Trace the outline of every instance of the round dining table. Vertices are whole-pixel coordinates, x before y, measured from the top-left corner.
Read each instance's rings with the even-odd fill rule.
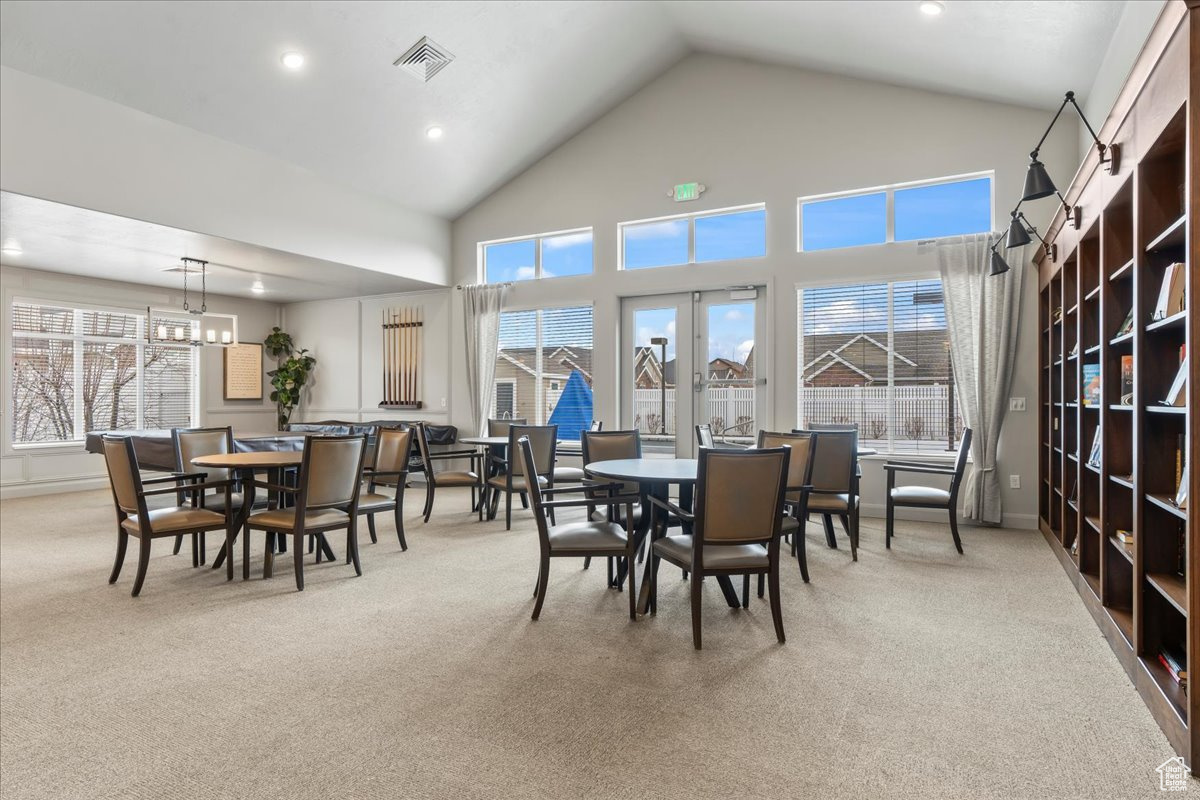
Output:
[[[237,475],[242,487],[243,501],[235,519],[235,531],[243,534],[243,579],[249,579],[249,547],[248,532],[243,529],[253,509],[256,491],[253,473],[264,470],[268,472],[268,483],[282,485],[284,469],[301,465],[303,454],[302,450],[222,453],[195,457],[190,461],[196,467],[214,469],[226,469]],[[333,551],[323,534],[318,534],[317,539],[323,555],[331,561],[335,559]],[[213,562],[213,570],[221,567],[228,555],[223,547]]]

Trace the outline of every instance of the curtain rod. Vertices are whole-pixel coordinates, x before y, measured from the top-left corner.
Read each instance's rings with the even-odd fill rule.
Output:
[[[496,286],[510,287],[515,284],[512,282],[503,282],[499,283],[489,284]],[[460,290],[464,289],[464,285],[460,284],[454,287],[455,289]],[[479,285],[477,284],[471,284],[474,285]]]

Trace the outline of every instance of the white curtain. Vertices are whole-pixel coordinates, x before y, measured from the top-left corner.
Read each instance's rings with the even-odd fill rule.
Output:
[[[508,284],[477,284],[462,287],[465,331],[467,384],[471,407],[473,435],[483,435],[491,405],[497,353],[499,346],[500,314],[508,288]]]
[[[943,287],[955,385],[966,426],[973,430],[971,453],[973,465],[960,491],[965,518],[999,525],[1002,519],[1001,481],[996,472],[997,447],[1007,407],[1016,355],[1023,278],[1026,267],[1026,247],[998,251],[1012,269],[997,277],[990,274],[990,243],[996,239],[986,233],[938,243],[936,250]]]

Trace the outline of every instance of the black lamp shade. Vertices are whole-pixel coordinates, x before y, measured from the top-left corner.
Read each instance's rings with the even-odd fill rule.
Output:
[[[1032,241],[1024,225],[1020,220],[1014,217],[1008,230],[1005,245],[1005,249],[1010,249],[1023,246],[1028,244]]]
[[[990,257],[990,275],[994,276],[1004,274],[1010,270],[1009,266],[994,248],[992,249]]]
[[[1055,194],[1057,190],[1054,184],[1042,163],[1034,157],[1029,165],[1024,185],[1023,201],[1029,201]]]

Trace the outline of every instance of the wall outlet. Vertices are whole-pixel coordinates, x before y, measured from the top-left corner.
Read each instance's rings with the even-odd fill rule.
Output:
[[[1021,480],[1019,475],[1009,475],[1009,487],[1012,489],[1021,489]]]
[[[1022,397],[1011,397],[1010,400],[1009,411],[1016,412],[1022,412],[1026,411],[1026,398]]]
[[[445,408],[447,407],[447,400],[444,396],[440,400],[440,407],[444,409]]]

